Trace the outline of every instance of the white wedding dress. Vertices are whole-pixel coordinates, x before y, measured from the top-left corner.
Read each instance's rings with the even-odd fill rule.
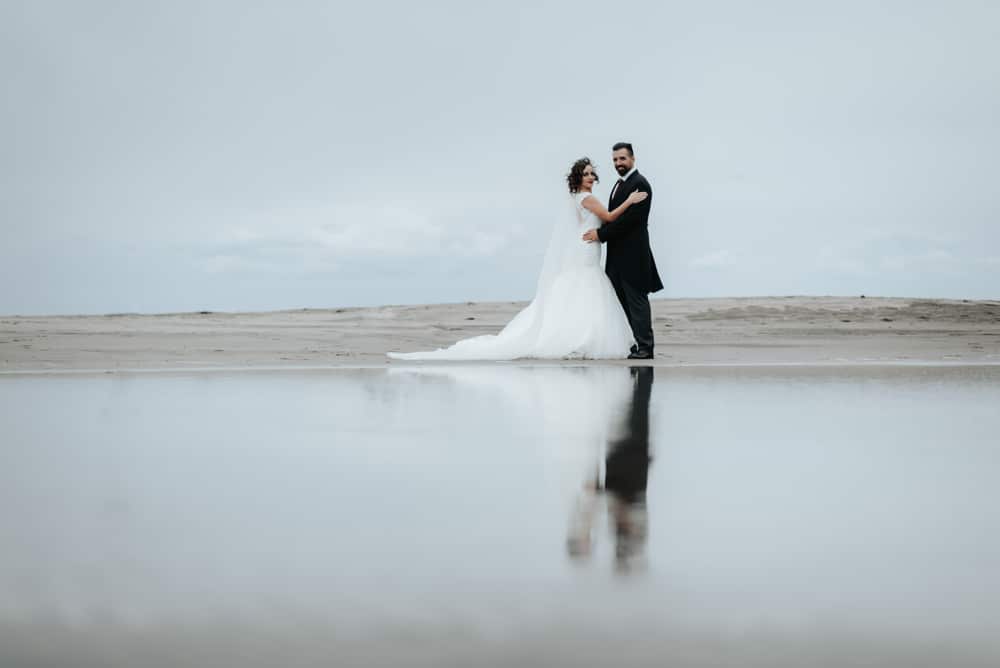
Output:
[[[485,335],[461,340],[447,348],[424,352],[387,353],[389,358],[404,360],[509,360],[521,358],[556,359],[626,359],[634,340],[631,329],[613,288],[601,265],[601,244],[584,242],[581,237],[587,230],[599,228],[601,223],[597,216],[583,207],[581,201],[592,193],[580,192],[568,198],[555,222],[534,299],[496,335]]]

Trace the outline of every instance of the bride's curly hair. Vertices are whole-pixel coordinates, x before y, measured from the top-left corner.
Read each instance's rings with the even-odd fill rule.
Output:
[[[592,166],[591,160],[587,157],[583,157],[574,162],[569,173],[567,175],[567,180],[569,192],[574,194],[580,191],[584,169],[588,166]],[[595,182],[600,182],[596,172],[594,171]]]

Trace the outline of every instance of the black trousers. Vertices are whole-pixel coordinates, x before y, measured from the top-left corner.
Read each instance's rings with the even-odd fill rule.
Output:
[[[647,292],[637,288],[619,279],[613,278],[612,283],[632,330],[638,349],[644,351],[653,351],[654,343],[652,326],[651,309]]]

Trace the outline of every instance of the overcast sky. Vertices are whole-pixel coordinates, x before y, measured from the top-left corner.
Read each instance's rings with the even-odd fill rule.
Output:
[[[585,2],[148,2],[0,0],[0,287],[0,314],[257,309],[530,299],[568,165],[581,154],[595,158],[605,196],[613,181],[609,147],[621,139],[635,144],[638,167],[653,184],[652,244],[669,297],[819,294],[1000,298],[1000,5],[991,1]]]

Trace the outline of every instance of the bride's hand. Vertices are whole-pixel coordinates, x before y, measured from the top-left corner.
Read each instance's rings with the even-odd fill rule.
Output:
[[[636,204],[641,202],[648,198],[648,194],[637,190],[631,193],[628,197],[629,204]]]

